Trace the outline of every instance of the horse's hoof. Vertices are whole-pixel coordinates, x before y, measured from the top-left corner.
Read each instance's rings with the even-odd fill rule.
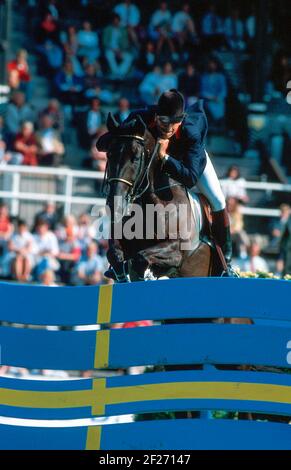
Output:
[[[154,275],[150,268],[147,268],[145,271],[144,276],[144,280],[147,281],[152,280],[156,280],[159,279],[155,276]]]
[[[109,278],[107,279],[111,279],[115,281],[117,280],[116,276],[112,268],[109,268],[108,270],[104,272],[104,277]]]
[[[228,269],[224,271],[223,272],[221,276],[221,277],[225,277],[240,278],[240,276],[238,272],[231,266],[230,265],[226,268]]]

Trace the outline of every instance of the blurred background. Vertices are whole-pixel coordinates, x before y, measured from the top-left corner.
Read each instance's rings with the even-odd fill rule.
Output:
[[[110,110],[120,122],[134,109],[156,103],[159,94],[168,88],[177,88],[184,93],[188,106],[203,97],[209,122],[207,148],[221,181],[231,218],[235,264],[244,271],[272,272],[281,277],[290,271],[291,139],[291,96],[288,101],[288,84],[291,93],[291,38],[290,33],[291,11],[288,0],[222,1],[169,1],[49,0],[1,0],[0,5],[0,279],[20,282],[41,283],[47,285],[84,285],[107,283],[102,274],[107,266],[106,256],[107,240],[95,240],[94,218],[91,214],[92,207],[105,207],[101,189],[107,155],[95,149],[96,138],[106,131],[106,116]]]

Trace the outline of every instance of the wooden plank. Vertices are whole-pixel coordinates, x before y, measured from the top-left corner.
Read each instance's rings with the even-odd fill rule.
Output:
[[[149,373],[136,376],[126,376],[103,379],[70,380],[66,381],[53,382],[16,379],[0,379],[0,401],[2,405],[0,409],[1,415],[20,418],[51,419],[85,418],[99,414],[109,416],[124,414],[197,409],[221,409],[237,411],[246,411],[291,416],[291,376],[287,374],[276,374],[256,372],[202,371],[179,371],[175,372]]]
[[[52,450],[56,449],[71,450],[93,449],[110,450],[210,450],[291,450],[291,427],[283,424],[248,421],[222,420],[192,420],[173,420],[138,422],[134,423],[100,426],[61,428],[34,427],[7,425],[0,425],[0,449],[7,449]]]
[[[25,286],[0,283],[0,292],[2,304],[1,315],[1,320],[10,322],[41,325],[72,325],[95,324],[99,312],[99,323],[114,323],[150,319],[157,320],[177,318],[201,318],[234,317],[272,319],[290,321],[289,302],[291,295],[291,283],[287,281],[263,279],[201,278],[194,278],[140,283],[133,283],[110,286],[102,286],[103,291],[113,291],[112,305],[110,309],[110,296],[108,297],[107,310],[103,308],[106,302],[98,302],[100,286],[80,287],[60,287],[56,289],[40,286]],[[100,308],[98,312],[98,303]]]
[[[106,365],[110,368],[125,368],[137,365],[209,364],[240,364],[291,367],[288,363],[288,346],[291,336],[291,328],[260,325],[198,324],[156,326],[110,330],[92,331],[52,331],[5,327],[0,327],[0,341],[2,348],[2,364],[39,369],[81,370],[94,369],[94,364]],[[97,360],[101,356],[102,364]]]

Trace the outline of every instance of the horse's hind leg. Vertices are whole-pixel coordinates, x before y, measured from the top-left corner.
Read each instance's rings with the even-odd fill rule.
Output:
[[[212,266],[211,265],[212,251],[210,247],[205,242],[201,242],[197,249],[192,253],[189,257],[185,258],[179,270],[179,277],[207,277],[211,275],[211,270]]]

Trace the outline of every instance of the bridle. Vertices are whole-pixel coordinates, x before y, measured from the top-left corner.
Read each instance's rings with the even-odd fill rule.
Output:
[[[135,182],[131,182],[123,178],[113,177],[115,178],[107,178],[107,164],[104,179],[104,185],[109,184],[113,182],[120,182],[128,185],[129,189],[126,198],[130,204],[131,203],[138,199],[146,192],[150,185],[149,173],[152,164],[158,152],[159,147],[159,143],[156,144],[148,163],[144,169],[144,163],[146,150],[145,149],[145,138],[135,135],[120,135],[119,138],[123,138],[135,140],[142,142],[143,146],[143,150],[141,155],[139,167],[137,175]],[[144,181],[146,177],[146,186],[142,189]]]

